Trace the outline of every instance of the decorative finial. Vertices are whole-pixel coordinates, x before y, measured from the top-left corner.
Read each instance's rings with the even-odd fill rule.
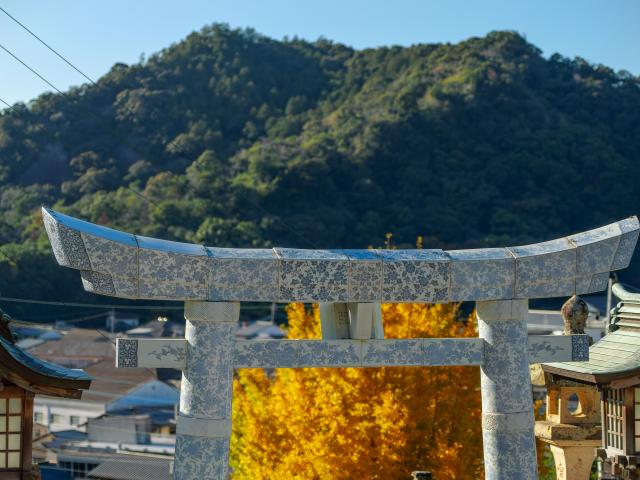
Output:
[[[579,334],[585,334],[585,329],[589,311],[588,305],[583,299],[576,295],[574,295],[564,303],[561,309],[561,314],[564,321],[564,335]]]

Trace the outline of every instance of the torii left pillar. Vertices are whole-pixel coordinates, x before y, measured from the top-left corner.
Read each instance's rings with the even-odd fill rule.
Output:
[[[231,405],[232,401],[234,342],[239,318],[240,305],[235,302],[185,302],[186,336],[186,365],[183,371],[179,414],[177,422],[177,432],[174,476],[174,480],[219,479],[228,479],[228,464],[231,429]]]
[[[478,321],[479,335],[485,342],[483,360],[481,368],[482,416],[484,459],[486,480],[538,480],[537,473],[533,407],[530,383],[526,316],[528,311],[528,300],[501,300],[476,302],[476,313]]]

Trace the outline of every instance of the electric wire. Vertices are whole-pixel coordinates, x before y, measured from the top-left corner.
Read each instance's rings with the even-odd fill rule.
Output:
[[[17,267],[18,263],[13,257],[7,254],[3,251],[1,247],[0,248],[0,255],[4,256],[7,259],[12,263],[14,267]]]
[[[1,11],[35,38],[42,44],[81,75],[94,85],[97,85],[95,81],[83,72],[72,63],[65,57],[43,40],[24,24],[18,20],[7,11],[4,8],[0,7],[0,11]]]
[[[2,98],[0,98],[0,102],[4,104],[8,108],[18,114],[20,114],[21,113],[17,110],[10,104]]]
[[[52,88],[58,93],[68,98],[68,95],[59,89],[52,83],[34,69],[27,64],[11,51],[4,46],[5,45],[0,44],[0,49],[4,50],[7,53],[26,68],[41,79],[43,81]]]
[[[86,303],[68,302],[41,300],[36,300],[11,297],[0,297],[0,302],[49,305],[53,306],[70,307],[116,309],[131,310],[161,310],[180,311],[184,309],[184,306],[161,305],[110,304],[98,304]],[[243,305],[241,309],[258,310],[270,308],[268,305]],[[277,307],[282,308],[286,308],[285,304],[278,304]]]
[[[69,307],[79,307],[106,308],[113,309],[117,308],[143,310],[183,310],[182,306],[178,307],[166,306],[112,305],[88,304],[65,302],[42,301],[7,297],[0,297],[1,301],[62,306]],[[0,6],[0,10],[29,33],[52,52],[93,84],[97,83],[85,74],[77,67],[4,9]],[[59,89],[42,75],[23,61],[1,43],[0,48],[61,95],[67,97],[67,94]],[[315,247],[309,239],[301,236],[283,220],[279,217],[274,217],[261,206],[250,200],[259,210],[277,220],[297,236]],[[73,323],[101,317],[106,313],[101,313],[73,320],[68,320],[64,323]],[[93,390],[91,394],[106,396],[110,398],[117,398],[121,396]],[[127,187],[131,191],[157,207],[157,203],[152,201],[143,194]],[[115,345],[112,339],[98,329],[93,329],[100,335]],[[0,99],[8,108],[17,113],[20,113],[4,100]],[[42,326],[38,323],[17,321],[17,323]],[[0,250],[3,255],[17,265],[15,260]],[[157,373],[149,369],[144,369],[150,372],[157,379]],[[131,384],[135,382],[121,382],[119,383]],[[156,434],[157,438],[166,436]],[[265,308],[256,305],[254,308]],[[108,380],[108,377],[100,377]]]
[[[2,44],[0,44],[0,48],[57,92],[67,98],[67,94],[58,88],[51,82],[41,74]],[[1,7],[0,8],[3,12],[41,42],[41,43],[89,80],[95,85],[97,84],[58,52],[49,45],[32,31]],[[275,219],[296,236],[316,249],[317,247],[314,242],[299,233],[280,217],[271,215],[264,207],[257,202],[248,201],[263,213]],[[0,299],[9,302],[36,303],[53,305],[51,304],[57,304],[67,306],[81,306],[79,305],[74,305],[64,302],[60,303],[56,302],[32,301],[28,302],[23,299],[13,299],[4,297]],[[110,308],[153,309],[149,307],[137,306],[103,306],[94,305],[98,308]],[[125,187],[129,190],[149,203],[157,206],[157,203],[153,201],[143,194],[134,190],[129,187]],[[15,259],[0,250],[0,253],[12,262],[16,267],[18,263]],[[168,310],[179,310],[183,307],[172,307],[164,306],[163,309]],[[96,112],[90,111],[100,118],[102,118]],[[15,111],[8,103],[2,101]],[[122,143],[127,144],[127,142]]]
[[[263,206],[249,198],[246,198],[246,200],[264,214],[274,219],[286,228],[292,234],[313,248],[320,248],[317,244],[305,236],[299,233],[279,216],[273,215],[264,208]],[[13,57],[13,58],[24,66],[59,93],[67,98],[69,98],[67,94],[63,92],[52,83],[16,55],[0,44],[0,47]],[[157,203],[151,200],[143,194],[127,187],[132,192],[146,200],[150,203],[157,206]],[[129,146],[135,151],[135,148],[125,141],[123,141],[123,144]],[[103,118],[91,110],[89,111],[97,116],[95,117]]]
[[[0,302],[2,302],[48,305],[66,307],[71,307],[117,309],[150,310],[183,310],[184,306],[159,305],[145,306],[145,305],[111,304],[94,304],[88,303],[66,302],[57,301],[37,300],[9,297],[0,297]]]

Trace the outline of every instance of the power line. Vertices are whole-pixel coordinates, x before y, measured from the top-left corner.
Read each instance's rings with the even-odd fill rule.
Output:
[[[278,221],[294,235],[313,248],[319,248],[313,241],[299,233],[286,222],[278,216],[274,216],[267,211],[263,206],[249,198],[245,199],[266,215]],[[36,75],[48,85],[62,95],[68,98],[68,95],[60,90],[52,83],[44,77],[1,44],[0,47],[4,50],[16,60]],[[157,206],[158,204],[148,198],[143,194],[135,191],[129,187],[125,187],[151,204]],[[92,111],[90,112],[101,118],[99,115]],[[124,141],[123,144],[128,145],[128,142]],[[130,145],[129,146],[135,150],[135,148]]]
[[[140,197],[151,204],[155,206],[159,206],[159,204],[151,200],[146,196],[140,192],[137,191],[129,187],[130,186],[123,185],[123,187]]]
[[[53,83],[48,80],[16,55],[1,44],[0,47],[17,61],[47,84],[57,92],[62,95],[68,98],[68,95],[55,86]],[[48,45],[30,30],[19,22],[1,7],[0,8],[2,11],[19,24],[46,46],[54,53],[61,58],[73,68],[87,78],[92,84],[97,86],[96,82],[95,82]],[[157,206],[158,204],[148,198],[143,194],[135,191],[129,187],[125,187],[151,204]],[[91,110],[87,110],[101,120],[101,116]],[[123,144],[130,146],[135,152],[135,147],[128,144],[125,140]],[[8,106],[17,113],[17,111],[7,103],[3,101]]]
[[[279,216],[274,216],[267,211],[263,206],[249,198],[247,198],[248,201],[265,214],[276,220],[280,223],[294,235],[315,249],[319,247],[313,241],[299,233]],[[73,68],[87,78],[92,84],[97,85],[97,84],[65,58],[51,47],[39,37],[16,19],[10,15],[7,11],[0,7],[2,11],[21,26],[53,52],[67,63]],[[69,96],[59,89],[44,77],[1,44],[0,47],[4,50],[16,60],[24,66],[59,93],[67,98]],[[130,191],[144,199],[151,204],[157,206],[157,203],[151,200],[145,195],[130,188],[126,187]],[[101,118],[99,115],[91,110],[96,117]],[[124,141],[123,143],[128,146],[128,142]]]
[[[137,191],[126,185],[122,185],[122,187],[130,191],[144,200],[150,204],[155,206],[159,206],[159,204],[152,200],[142,193]],[[7,107],[13,111],[18,114],[22,113],[17,110],[12,106],[1,98],[0,97],[0,102],[4,103]],[[126,141],[122,139],[117,136],[118,140],[121,140],[123,145],[125,145],[135,148]],[[17,228],[7,223],[4,224],[8,226],[15,231],[20,232]],[[90,112],[98,117],[99,116],[92,111]],[[48,85],[50,83],[47,81]]]
[[[42,44],[85,78],[94,85],[96,85],[96,82],[77,67],[61,54],[53,48],[26,26],[14,17],[8,12],[4,8],[0,7],[1,11],[35,38]]]
[[[63,92],[50,82],[38,72],[28,65],[13,53],[0,43],[0,48],[10,55],[17,61],[46,83],[58,93],[66,97],[68,95]]]
[[[4,99],[0,98],[0,102],[7,106],[8,108],[16,113],[21,113],[17,110],[11,105],[6,101]]]
[[[10,256],[1,250],[3,249],[0,248],[0,254],[6,258],[7,259],[12,263],[14,267],[17,267],[17,261],[11,256]]]
[[[10,297],[0,297],[0,301],[16,303],[51,305],[69,307],[97,308],[114,309],[127,309],[150,310],[183,310],[183,306],[157,305],[150,306],[132,305],[100,304],[81,303],[37,300],[26,299]]]
[[[97,308],[114,309],[124,309],[128,310],[132,309],[141,310],[183,310],[184,306],[158,305],[153,305],[147,306],[143,305],[119,304],[93,304],[87,303],[65,302],[55,301],[37,300],[9,297],[0,297],[0,301],[15,303],[35,304],[48,305],[70,307]],[[242,309],[265,309],[269,308],[268,304],[264,306],[258,305],[244,305]],[[283,305],[278,305],[278,307],[282,308],[286,307]]]
[[[0,7],[0,10],[34,37],[61,59],[88,80],[95,86],[98,84],[91,78],[83,72],[60,53],[54,49],[31,30],[6,11],[4,8]],[[66,94],[61,91],[43,76],[36,71],[3,46],[1,44],[0,47],[8,53],[15,59],[45,82],[59,93],[66,96]],[[128,187],[125,187],[135,194],[152,204],[157,206],[157,203],[153,202],[143,194]],[[7,103],[3,101],[8,106],[17,112],[16,110]],[[128,142],[122,142],[126,145]]]
[[[25,320],[15,319],[11,319],[9,324],[13,325],[25,327],[31,327],[45,329],[62,330],[61,328],[51,327],[51,323],[42,323]],[[69,320],[62,320],[65,325],[76,324],[84,321],[97,319],[104,316],[108,314],[108,312],[103,312],[98,314],[84,316],[84,317],[68,319]]]
[[[95,313],[95,310],[91,310],[78,312],[69,310],[67,313],[61,313],[53,314],[49,313],[40,315],[20,315],[21,321],[28,321],[39,322],[51,320],[59,320],[67,318],[73,319],[78,318],[78,315],[82,315],[86,316]],[[106,312],[103,312],[102,315],[106,315]]]
[[[297,237],[314,248],[318,248],[315,242],[300,234],[279,216],[274,216],[258,203],[248,198],[247,200],[266,215],[276,220]],[[60,54],[29,29],[8,13],[7,11],[0,7],[3,12],[26,30],[59,57],[90,81],[94,85],[98,86],[93,80],[86,75]],[[63,92],[35,70],[10,51],[0,44],[0,48],[4,50],[20,63],[59,93],[67,97],[67,94]],[[151,204],[157,206],[157,203],[149,199],[145,195],[130,188],[125,187]],[[122,143],[127,144],[127,142]]]

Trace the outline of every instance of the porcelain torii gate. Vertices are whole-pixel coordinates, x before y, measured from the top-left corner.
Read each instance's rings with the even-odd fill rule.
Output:
[[[277,368],[478,365],[481,370],[483,442],[486,480],[537,479],[533,414],[528,363],[588,360],[588,336],[527,336],[526,321],[528,299],[567,296],[605,290],[610,271],[627,268],[638,238],[639,219],[632,217],[598,229],[547,242],[518,247],[453,251],[431,250],[360,250],[224,249],[165,241],[115,231],[43,208],[45,226],[58,264],[79,270],[86,291],[122,298],[180,300],[185,302],[186,339],[117,339],[117,367],[171,367],[183,370],[177,433],[174,479],[226,479],[231,427],[232,378],[234,368],[272,367]],[[480,338],[450,339],[383,339],[379,302],[445,302],[476,301]],[[320,302],[323,340],[289,340],[235,341],[240,301]]]

